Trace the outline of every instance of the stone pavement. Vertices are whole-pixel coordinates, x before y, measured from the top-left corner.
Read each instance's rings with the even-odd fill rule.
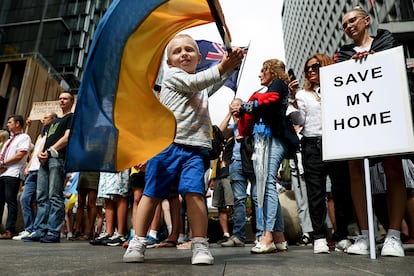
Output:
[[[262,255],[255,255],[250,253],[251,244],[247,244],[245,248],[223,248],[215,244],[211,244],[211,250],[215,260],[215,264],[210,266],[194,266],[190,264],[191,250],[178,250],[174,248],[158,248],[146,250],[146,263],[122,263],[122,257],[124,249],[120,247],[93,246],[86,242],[77,242],[63,241],[58,244],[24,243],[20,241],[2,240],[0,244],[0,275],[132,275],[253,275],[257,276],[266,275],[300,275],[304,276],[317,275],[414,275],[414,250],[406,251],[406,257],[402,258],[383,257],[379,256],[376,260],[372,260],[367,256],[353,256],[338,252],[331,252],[331,254],[317,255],[313,254],[311,246],[305,247],[290,246],[288,252]]]

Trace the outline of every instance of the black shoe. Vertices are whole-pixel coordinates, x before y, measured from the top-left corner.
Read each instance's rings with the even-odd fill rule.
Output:
[[[59,236],[55,236],[51,234],[47,234],[46,236],[41,239],[40,240],[41,243],[58,243],[60,242],[60,238]]]
[[[115,233],[112,237],[103,241],[104,245],[111,246],[119,246],[123,245],[123,243],[128,239],[122,235],[116,234]]]
[[[105,243],[107,239],[108,240],[111,236],[107,233],[102,233],[100,236],[93,240],[90,240],[89,244],[90,243],[92,245],[104,245],[104,241]]]
[[[299,241],[298,241],[296,245],[299,246],[309,246],[307,245],[311,246],[312,244],[312,239],[306,235],[303,235]]]
[[[39,242],[42,238],[43,237],[35,232],[32,232],[30,235],[24,238],[22,238],[22,241],[27,242]]]

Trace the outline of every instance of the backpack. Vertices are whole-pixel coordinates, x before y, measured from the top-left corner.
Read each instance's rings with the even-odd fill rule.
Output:
[[[210,160],[213,160],[218,158],[224,147],[224,137],[222,132],[218,126],[217,125],[213,125],[212,128],[212,136],[211,140],[212,148],[209,152],[209,156]]]

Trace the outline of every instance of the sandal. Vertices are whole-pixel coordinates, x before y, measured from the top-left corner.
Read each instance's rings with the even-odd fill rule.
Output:
[[[157,247],[158,248],[173,248],[177,246],[177,242],[172,240],[165,240],[161,242]]]
[[[185,243],[181,244],[180,244],[176,246],[177,249],[186,250],[191,249],[192,240],[191,242],[191,240]]]

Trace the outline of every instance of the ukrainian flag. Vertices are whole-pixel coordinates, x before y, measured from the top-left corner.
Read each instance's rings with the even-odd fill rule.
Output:
[[[214,21],[207,2],[202,0],[115,0],[108,9],[98,26],[89,53],[79,92],[66,155],[66,171],[120,171],[146,161],[170,145],[175,137],[176,122],[173,114],[159,102],[152,91],[162,59],[164,49],[170,39],[184,29]]]

